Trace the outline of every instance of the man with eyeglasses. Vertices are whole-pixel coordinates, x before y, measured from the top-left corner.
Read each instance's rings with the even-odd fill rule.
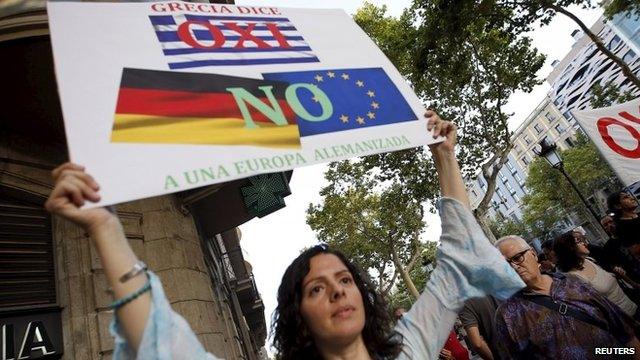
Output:
[[[525,283],[527,287],[516,294],[499,306],[496,312],[496,325],[498,349],[502,358],[517,359],[590,359],[603,358],[595,349],[616,347],[625,348],[633,348],[635,353],[631,358],[640,359],[640,343],[634,333],[634,322],[619,309],[586,283],[574,276],[560,273],[546,274],[541,273],[535,252],[523,238],[512,235],[498,239],[496,246]]]

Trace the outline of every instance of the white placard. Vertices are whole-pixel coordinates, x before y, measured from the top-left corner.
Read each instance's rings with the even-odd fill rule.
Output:
[[[171,1],[151,3],[48,2],[48,11],[56,73],[71,161],[85,166],[101,185],[101,206],[174,192],[263,173],[282,171],[302,166],[424,145],[434,141],[426,132],[423,106],[410,87],[386,57],[344,11],[235,6]]]

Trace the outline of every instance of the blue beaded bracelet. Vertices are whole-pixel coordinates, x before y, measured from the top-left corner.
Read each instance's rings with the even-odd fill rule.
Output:
[[[115,301],[107,307],[112,310],[116,310],[134,300],[143,294],[151,289],[151,285],[150,280],[146,280],[148,281],[139,289],[133,293],[129,295]]]

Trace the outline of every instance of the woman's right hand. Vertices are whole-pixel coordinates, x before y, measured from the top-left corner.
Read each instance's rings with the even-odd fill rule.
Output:
[[[98,194],[99,186],[93,178],[85,172],[82,166],[68,162],[58,167],[52,171],[52,175],[54,183],[54,188],[45,204],[45,208],[50,212],[69,220],[77,224],[90,233],[94,230],[112,221],[117,219],[116,215],[103,207],[90,209],[79,209],[84,205],[86,201],[95,202],[99,201],[100,197]]]

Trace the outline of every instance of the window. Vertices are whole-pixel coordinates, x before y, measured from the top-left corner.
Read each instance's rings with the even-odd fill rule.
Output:
[[[575,103],[582,95],[583,94],[578,94],[569,99],[568,102],[566,104],[567,107],[569,107]]]
[[[507,161],[506,164],[507,168],[512,172],[516,171],[515,170],[514,166],[513,165],[510,161]]]
[[[525,134],[524,140],[526,144],[526,145],[530,145],[532,142],[530,138],[526,135]]]
[[[621,40],[619,36],[615,35],[612,40],[611,40],[607,46],[608,49],[611,50],[615,48],[620,42]]]
[[[498,188],[497,187],[496,192],[500,198],[504,200],[505,196],[504,197],[504,193],[501,188]]]
[[[526,156],[523,156],[521,160],[524,165],[527,166],[529,165],[529,161]]]
[[[561,124],[557,124],[554,128],[559,135],[561,135],[565,130],[564,126]]]
[[[537,134],[541,134],[544,130],[544,129],[541,124],[538,124],[538,123],[534,125],[534,128]]]
[[[477,196],[478,196],[476,191],[473,189],[471,191],[474,197],[477,198]]]
[[[516,202],[520,202],[520,198],[515,192],[512,194],[515,201]]]
[[[622,60],[627,63],[630,63],[636,56],[635,52],[633,50],[629,50],[624,56]]]
[[[549,141],[548,136],[544,136],[540,141],[541,142],[546,142],[550,144],[553,142]]]
[[[556,116],[550,112],[548,112],[545,114],[545,118],[550,122],[553,122],[556,118]]]
[[[0,265],[1,274],[4,279],[11,279],[1,283],[2,293],[0,297],[0,308],[56,304],[56,283],[54,267],[54,253],[50,217],[42,205],[32,204],[17,198],[7,196],[0,192],[0,223],[2,227],[0,234]]]
[[[509,190],[509,192],[513,195],[515,192],[514,188],[512,186],[508,181],[507,183],[505,183],[507,190]]]
[[[568,147],[574,147],[575,144],[574,143],[571,138],[566,138],[568,139],[565,139],[566,144],[567,142]]]
[[[522,186],[524,183],[524,181],[520,175],[516,173],[515,175],[514,173],[514,177],[515,179],[518,183],[518,184]]]
[[[499,172],[499,176],[500,178],[503,182],[507,182],[507,179],[503,172]]]

